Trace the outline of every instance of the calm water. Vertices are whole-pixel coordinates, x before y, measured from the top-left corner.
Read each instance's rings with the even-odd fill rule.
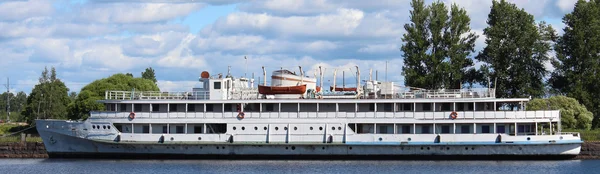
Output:
[[[115,173],[171,173],[175,174],[184,173],[309,173],[353,173],[370,174],[393,173],[425,173],[438,174],[461,173],[502,173],[506,174],[523,173],[541,173],[545,174],[556,173],[600,173],[600,160],[540,161],[267,161],[229,161],[221,160],[217,161],[205,160],[82,160],[60,159],[0,159],[0,173],[38,173],[100,173],[104,174]]]

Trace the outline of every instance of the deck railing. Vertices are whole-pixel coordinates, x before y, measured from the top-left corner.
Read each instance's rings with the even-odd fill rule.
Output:
[[[105,99],[108,100],[210,100],[210,93],[207,91],[180,92],[172,92],[150,91],[105,91]],[[232,91],[229,96],[229,99],[240,99],[244,100],[249,99],[256,99],[258,96],[258,90],[246,89],[248,90],[242,90]]]

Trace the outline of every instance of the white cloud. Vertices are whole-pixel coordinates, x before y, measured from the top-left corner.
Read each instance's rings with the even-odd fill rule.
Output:
[[[201,86],[197,86],[201,84],[201,82],[197,81],[176,81],[162,80],[158,80],[157,83],[157,85],[161,91],[178,91],[183,92],[192,91],[192,88],[199,87]]]
[[[338,47],[337,44],[334,43],[329,41],[324,41],[318,40],[320,41],[316,41],[308,43],[304,48],[305,50],[313,52],[322,51],[326,51],[335,49]]]
[[[398,45],[394,44],[374,44],[372,45],[368,45],[359,49],[358,52],[367,53],[380,53],[387,52],[398,51],[400,47]]]
[[[560,0],[556,1],[556,6],[558,6],[563,13],[570,12],[573,10],[574,6],[577,1],[578,0]]]
[[[106,4],[91,4],[84,6],[80,9],[77,17],[79,21],[84,22],[113,23],[121,24],[134,23],[143,23],[165,21],[176,18],[185,16],[194,11],[201,9],[205,5],[193,3],[191,4],[183,3],[179,4],[175,3],[110,3]]]
[[[21,20],[34,17],[46,16],[51,15],[54,11],[50,0],[29,0],[27,1],[14,1],[4,2],[0,3],[0,20]]]
[[[173,49],[180,44],[182,40],[188,33],[172,32],[164,32],[152,35],[145,35],[135,36],[128,39],[124,42],[122,47],[124,54],[129,56],[140,57],[157,56],[162,55]]]

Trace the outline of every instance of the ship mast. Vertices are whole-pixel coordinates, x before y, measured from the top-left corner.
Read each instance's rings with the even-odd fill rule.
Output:
[[[266,71],[264,67],[265,66],[262,66],[263,72],[263,86],[267,86],[266,77]]]
[[[333,90],[331,91],[335,92],[336,84],[336,79],[337,69],[334,69],[334,76],[333,80],[334,78],[333,83]]]
[[[303,85],[303,80],[304,74],[302,70],[301,66],[299,66],[300,76],[301,76],[300,81],[300,85]]]

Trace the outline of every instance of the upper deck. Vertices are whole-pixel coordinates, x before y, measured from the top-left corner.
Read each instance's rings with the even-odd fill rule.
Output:
[[[380,95],[368,94],[367,93],[361,94],[353,91],[351,92],[339,92],[325,91],[312,96],[313,97],[305,97],[305,99],[314,99],[318,98],[335,99],[354,99],[358,100],[371,99],[495,99],[495,89],[491,88],[476,88],[474,89],[452,89],[430,90],[418,90],[394,91],[389,94]],[[145,91],[105,91],[105,100],[211,100],[211,96],[210,91],[197,91],[175,92]],[[231,94],[226,98],[222,98],[222,100],[255,100],[263,98],[256,89],[246,88],[247,89],[242,89],[230,91]]]

